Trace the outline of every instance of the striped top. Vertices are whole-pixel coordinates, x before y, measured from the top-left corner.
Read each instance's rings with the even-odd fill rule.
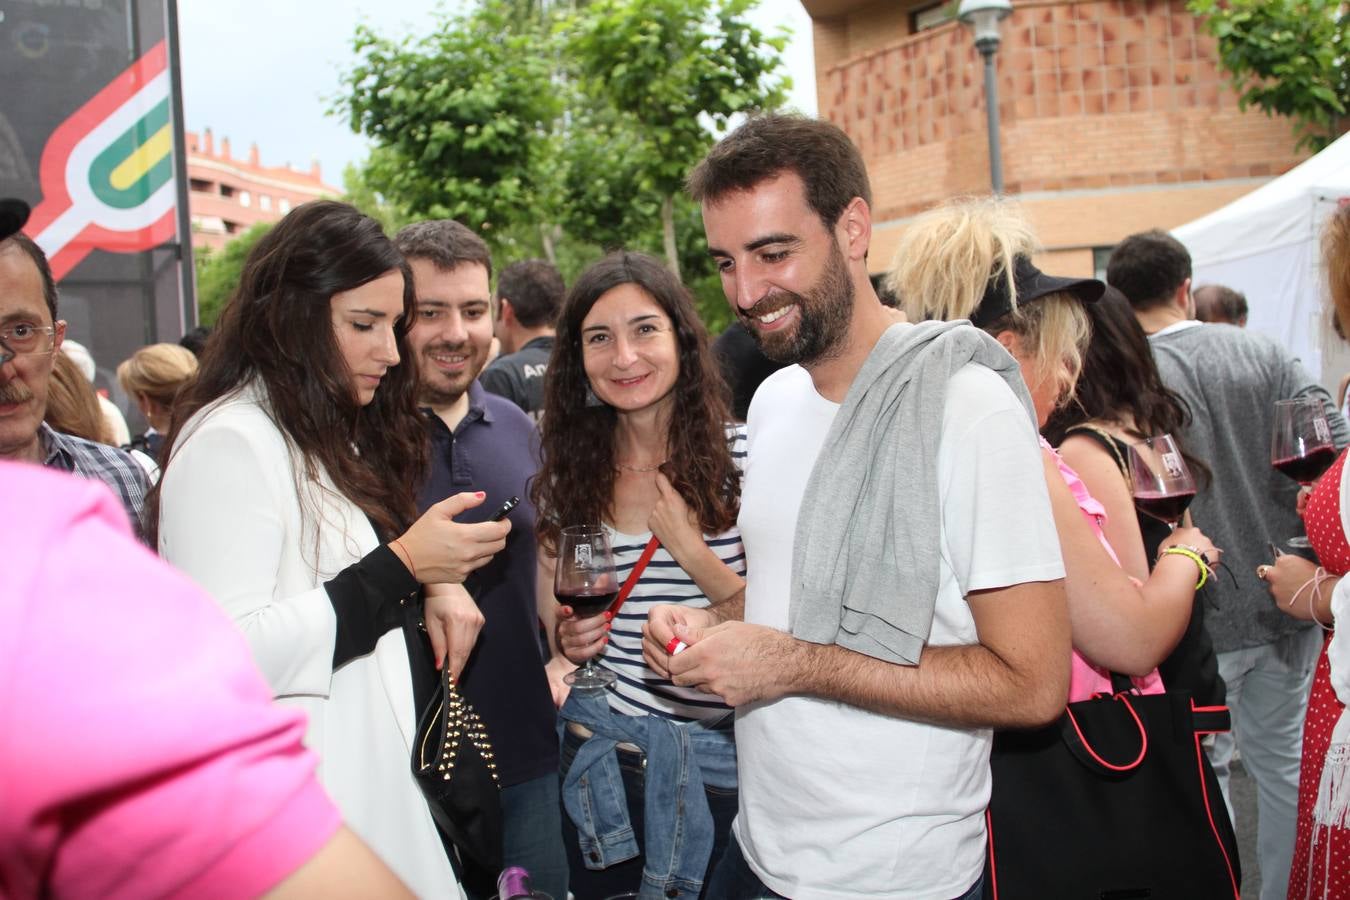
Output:
[[[616,683],[608,688],[611,710],[626,715],[654,714],[679,721],[718,718],[731,709],[715,697],[691,687],[680,687],[654,673],[644,662],[642,654],[642,627],[652,606],[660,604],[681,604],[704,609],[710,602],[691,577],[675,561],[664,545],[658,548],[613,622],[609,640],[595,664],[617,675]],[[623,534],[606,525],[614,556],[616,574],[621,584],[626,580],[651,537],[651,533]],[[746,569],[745,556],[739,532],[734,528],[717,536],[704,535],[708,545],[731,570],[744,577]],[[743,470],[745,459],[745,425],[728,426],[733,461]]]

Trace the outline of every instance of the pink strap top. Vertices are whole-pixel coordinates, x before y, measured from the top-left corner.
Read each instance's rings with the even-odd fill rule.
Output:
[[[1103,528],[1107,518],[1104,506],[1094,497],[1078,475],[1045,439],[1040,438],[1041,446],[1051,453],[1061,476],[1073,495],[1084,517],[1111,559],[1119,565],[1118,557],[1106,538]],[[1108,671],[1089,662],[1075,650],[1073,654],[1069,699],[1070,703],[1087,699],[1099,693],[1113,693]],[[1155,668],[1149,675],[1131,678],[1137,691],[1148,694],[1163,692],[1164,688],[1160,675]]]

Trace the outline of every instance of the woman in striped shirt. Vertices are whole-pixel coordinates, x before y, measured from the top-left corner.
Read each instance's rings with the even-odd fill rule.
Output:
[[[627,580],[652,537],[660,544],[618,613],[577,620],[566,606],[558,610],[560,650],[577,664],[591,657],[617,678],[607,690],[574,689],[561,713],[565,724],[562,763],[572,890],[580,900],[643,888],[668,896],[698,897],[705,872],[718,860],[737,809],[731,709],[695,689],[676,687],[643,662],[642,627],[654,604],[706,607],[743,589],[744,553],[736,527],[744,427],[729,425],[726,391],[689,293],[660,262],[643,254],[615,253],[583,272],[563,304],[548,376],[542,431],[543,465],[533,488],[545,558],[552,558],[563,526],[603,523],[613,546],[618,579]]]

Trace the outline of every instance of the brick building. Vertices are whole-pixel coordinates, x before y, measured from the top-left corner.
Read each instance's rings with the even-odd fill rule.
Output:
[[[190,210],[194,248],[207,247],[218,250],[233,237],[258,222],[274,222],[286,214],[293,206],[322,197],[340,197],[342,190],[323,183],[319,163],[314,161],[307,172],[285,167],[266,167],[261,164],[257,144],[251,146],[246,160],[232,157],[229,138],[222,138],[218,147],[209,128],[202,135],[191,132],[186,133]]]
[[[1216,43],[1180,0],[1014,0],[1014,12],[1004,23],[997,61],[1005,192],[1019,196],[1047,251],[1039,262],[1059,274],[1087,275],[1102,267],[1110,248],[1125,235],[1152,227],[1173,228],[1220,207],[1301,162],[1307,155],[1295,152],[1291,121],[1240,110],[1217,62]],[[891,0],[801,0],[812,19],[820,116],[842,127],[862,149],[874,189],[873,271],[887,268],[900,233],[912,215],[954,195],[989,193],[989,172],[982,62],[969,29],[945,17],[956,4]]]

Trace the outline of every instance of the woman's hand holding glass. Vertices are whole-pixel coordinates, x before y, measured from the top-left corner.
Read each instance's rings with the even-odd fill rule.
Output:
[[[563,605],[559,607],[557,615],[557,644],[562,655],[573,664],[580,666],[600,654],[608,640],[611,616],[609,612],[596,616],[582,618],[577,616],[570,606]]]
[[[454,521],[454,517],[483,503],[485,495],[480,492],[456,494],[430,507],[406,532],[390,544],[416,579],[423,584],[444,583],[462,583],[470,573],[484,565],[503,549],[511,526],[508,519],[497,522],[461,523]]]

